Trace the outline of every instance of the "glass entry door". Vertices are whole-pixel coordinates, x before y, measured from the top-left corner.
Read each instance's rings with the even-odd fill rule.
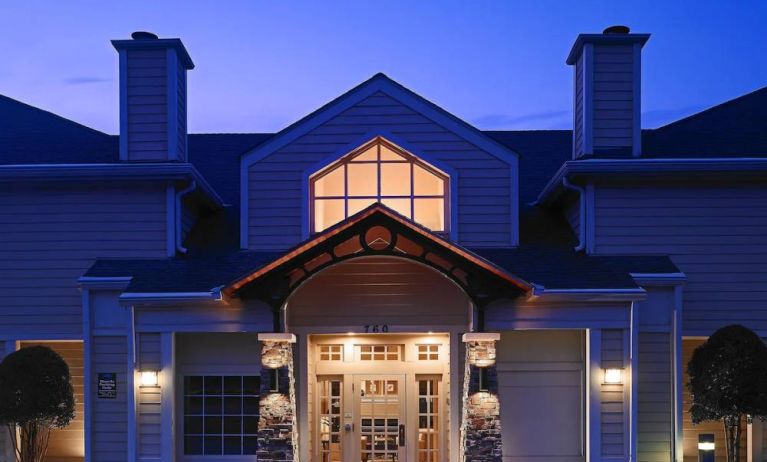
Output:
[[[353,391],[355,398],[355,409],[353,414],[356,418],[353,427],[353,460],[364,462],[381,461],[402,462],[406,460],[405,451],[407,430],[406,425],[406,418],[405,375],[370,375],[360,376],[355,376]]]

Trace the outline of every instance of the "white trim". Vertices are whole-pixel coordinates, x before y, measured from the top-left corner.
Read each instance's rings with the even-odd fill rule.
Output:
[[[684,366],[682,356],[683,351],[682,334],[683,290],[681,285],[674,286],[674,305],[672,317],[672,334],[673,338],[672,349],[672,365],[674,374],[672,387],[673,395],[673,406],[674,458],[675,462],[684,462],[683,447],[683,389],[684,391],[683,378]]]
[[[601,367],[601,330],[591,328],[586,331],[586,400],[586,461],[591,462],[599,462],[601,458],[601,377],[602,372]]]
[[[220,288],[215,288],[208,292],[125,292],[119,296],[120,303],[174,303],[190,301],[222,301],[223,297]]]
[[[471,332],[469,333],[464,333],[461,338],[463,343],[473,342],[478,341],[500,341],[500,333],[486,332]]]
[[[128,67],[127,50],[118,50],[119,62],[119,125],[120,129],[119,136],[119,160],[124,161],[128,160],[128,125]]]
[[[587,43],[583,45],[583,70],[582,74],[583,82],[583,127],[582,144],[583,142],[582,157],[593,154],[593,66],[593,43]]]
[[[136,362],[137,358],[136,343],[135,314],[133,305],[130,308],[130,327],[127,340],[129,349],[126,364],[126,395],[127,419],[127,462],[136,462],[138,449],[137,440],[137,415],[138,409],[137,405],[136,374]]]
[[[632,155],[635,157],[641,157],[641,151],[641,84],[642,80],[641,71],[641,61],[643,42],[635,42],[633,48],[633,108],[633,121],[632,125],[633,129],[632,138]]]
[[[629,437],[629,462],[637,462],[638,434],[638,412],[639,408],[638,403],[639,365],[639,341],[638,337],[639,331],[639,316],[637,304],[632,301],[630,313],[631,317],[630,338],[630,360],[631,368],[630,399],[630,414]]]
[[[277,342],[296,343],[296,335],[292,333],[260,333],[257,335],[258,341],[263,342],[268,341]]]
[[[543,298],[547,300],[558,299],[576,301],[595,301],[599,300],[622,301],[633,301],[646,299],[646,290],[642,288],[610,289],[549,289],[542,286],[535,286],[528,297],[528,300],[539,298]]]
[[[91,353],[92,343],[91,336],[90,291],[84,288],[81,293],[83,332],[83,393],[84,417],[84,462],[92,462],[92,416],[93,398],[91,394],[92,367],[91,358]]]
[[[164,462],[172,462],[176,460],[175,455],[176,440],[175,435],[175,336],[173,332],[161,333],[161,360],[160,364],[161,370],[161,378],[160,382],[161,388],[161,411],[161,460]]]
[[[132,279],[130,276],[122,277],[101,277],[83,276],[78,279],[78,283],[81,289],[85,290],[100,289],[107,289],[124,290],[129,284]]]

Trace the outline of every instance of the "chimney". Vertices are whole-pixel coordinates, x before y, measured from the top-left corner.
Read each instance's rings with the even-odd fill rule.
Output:
[[[131,40],[113,40],[112,44],[119,53],[120,77],[120,161],[147,162],[187,161],[186,71],[195,67],[180,39],[159,39],[155,34],[147,32],[133,32]]]
[[[586,158],[591,156],[636,157],[641,156],[641,51],[650,34],[632,34],[627,26],[612,26],[604,30],[602,34],[579,34],[565,63],[574,66],[574,108],[573,159]]]

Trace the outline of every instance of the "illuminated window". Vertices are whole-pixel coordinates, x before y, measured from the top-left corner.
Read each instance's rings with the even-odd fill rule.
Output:
[[[320,361],[341,361],[343,358],[343,345],[337,344],[332,345],[319,345],[320,353]]]
[[[360,356],[360,360],[365,361],[399,361],[401,357],[401,345],[359,345]]]
[[[418,415],[418,433],[417,450],[418,454],[417,459],[420,462],[438,462],[440,458],[441,441],[440,440],[440,428],[441,410],[439,394],[439,383],[437,379],[418,379],[418,400],[419,404]]]
[[[378,202],[436,232],[447,231],[448,179],[445,174],[385,140],[379,137],[351,153],[338,162],[316,174],[311,178],[312,224],[314,232],[319,232],[360,211],[372,204]]]
[[[341,425],[343,400],[343,384],[341,380],[331,379],[318,380],[319,396],[319,414],[318,416],[320,444],[320,460],[323,462],[339,462],[343,461],[342,433]]]
[[[439,360],[439,344],[421,344],[417,346],[418,348],[418,360]]]
[[[243,455],[256,454],[259,408],[260,376],[185,376],[184,381],[183,429],[184,439],[184,455]]]

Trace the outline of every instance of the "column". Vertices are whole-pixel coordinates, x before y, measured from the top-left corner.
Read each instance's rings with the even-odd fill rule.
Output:
[[[502,458],[502,447],[500,405],[498,393],[498,383],[496,365],[496,342],[501,338],[499,333],[468,333],[463,335],[463,341],[466,345],[466,356],[463,397],[463,407],[461,429],[461,460],[467,462],[500,462]]]
[[[295,335],[284,333],[258,334],[258,339],[262,343],[261,360],[261,371],[260,418],[259,420],[257,459],[261,462],[298,462],[298,438],[292,344],[296,341]]]

